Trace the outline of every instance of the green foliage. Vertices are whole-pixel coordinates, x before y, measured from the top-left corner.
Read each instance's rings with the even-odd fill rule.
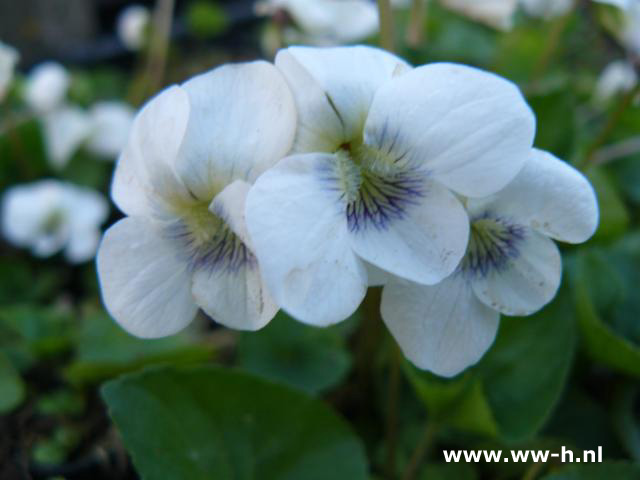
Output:
[[[0,351],[0,414],[4,414],[12,410],[22,402],[25,396],[25,385],[20,376],[8,358]]]
[[[605,462],[600,464],[573,466],[569,467],[558,473],[554,473],[543,477],[542,480],[635,480],[640,477],[640,466],[624,463]]]
[[[326,390],[338,384],[346,375],[350,366],[351,360],[339,327],[323,329],[308,326],[298,322],[281,312],[271,321],[269,325],[259,332],[242,334],[238,348],[238,364],[248,371],[272,380],[280,381],[312,394]]]
[[[198,0],[190,4],[187,14],[187,21],[190,31],[195,35],[204,39],[216,37],[226,30],[229,26],[229,22],[225,10],[215,2],[202,0]]]
[[[140,474],[147,480],[172,478],[207,479],[321,480],[330,479],[358,480],[367,478],[367,467],[363,447],[344,422],[321,402],[295,391],[237,371],[201,367],[156,369],[109,382],[103,387],[103,397]]]

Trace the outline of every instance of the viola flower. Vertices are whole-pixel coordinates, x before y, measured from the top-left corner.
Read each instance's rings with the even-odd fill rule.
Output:
[[[526,13],[531,16],[548,20],[565,15],[570,11],[574,4],[574,0],[520,0],[521,5]]]
[[[454,376],[480,359],[493,342],[498,328],[500,314],[520,316],[532,314],[548,303],[556,294],[561,278],[561,255],[552,239],[570,243],[582,243],[592,236],[598,225],[598,208],[595,193],[585,177],[566,163],[543,151],[533,150],[529,160],[513,182],[496,194],[483,199],[467,199],[471,225],[471,236],[465,256],[456,272],[438,285],[424,286],[398,279],[391,279],[383,289],[381,311],[384,321],[406,356],[417,366],[443,376]]]
[[[270,16],[276,21],[284,24],[284,39],[287,44],[299,43],[328,46],[352,43],[363,40],[377,33],[379,27],[378,18],[378,12],[375,3],[368,0],[264,0],[256,3],[255,8],[257,14],[263,16]]]
[[[17,51],[13,48],[1,42],[0,43],[0,101],[2,101],[6,95],[13,78],[14,70],[19,58]]]
[[[117,35],[123,45],[129,50],[135,51],[140,49],[145,45],[147,30],[149,26],[151,15],[148,9],[141,5],[132,5],[122,10],[117,19]]]
[[[443,6],[475,20],[497,29],[502,30],[508,30],[512,28],[513,24],[513,18],[518,6],[518,0],[440,0]]]
[[[65,100],[70,83],[70,78],[68,72],[63,66],[56,62],[48,61],[37,66],[31,71],[27,79],[24,92],[25,100],[32,110],[39,114],[49,112],[61,105]]]
[[[73,156],[86,141],[91,131],[91,126],[90,121],[86,112],[78,107],[68,105],[64,105],[44,114],[40,119],[43,131],[44,141],[48,160],[52,167],[59,170],[65,167]]]
[[[520,171],[531,150],[535,127],[534,117],[516,86],[498,76],[469,67],[447,63],[427,65],[412,69],[398,57],[374,48],[360,46],[329,48],[292,47],[277,54],[276,65],[283,73],[294,95],[298,113],[298,126],[292,152],[257,180],[247,199],[247,224],[266,283],[278,304],[301,321],[317,325],[330,325],[346,318],[357,309],[371,281],[367,272],[367,264],[422,284],[435,284],[452,273],[465,253],[470,225],[466,212],[454,193],[472,197],[487,196],[504,187]]]
[[[94,104],[89,111],[89,122],[91,131],[89,137],[87,145],[88,150],[101,157],[108,159],[116,159],[125,146],[134,121],[135,111],[127,104],[123,102],[113,101],[105,101]]]
[[[108,204],[101,194],[95,191],[68,183],[52,180],[44,180],[30,184],[11,187],[4,194],[2,204],[2,233],[8,241],[17,246],[31,249],[34,255],[41,257],[48,257],[62,250],[69,261],[73,263],[81,263],[93,258],[97,249],[100,237],[100,227],[108,217]]]
[[[606,102],[620,93],[629,92],[637,85],[638,81],[637,75],[634,67],[630,62],[623,60],[617,60],[610,63],[601,73],[596,86],[595,95],[596,100],[602,103]]]
[[[113,199],[127,217],[113,225],[104,235],[97,257],[97,265],[104,304],[112,316],[125,329],[138,337],[156,338],[176,333],[190,323],[199,307],[221,324],[238,329],[253,330],[261,328],[273,317],[278,309],[263,286],[257,261],[253,254],[244,223],[244,205],[249,183],[287,153],[293,141],[296,117],[294,101],[284,79],[272,64],[261,61],[247,64],[224,66],[167,89],[151,100],[137,115],[126,147],[118,161],[112,188]]]

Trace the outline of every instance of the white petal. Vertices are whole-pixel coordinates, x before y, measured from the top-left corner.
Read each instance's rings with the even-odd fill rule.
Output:
[[[91,135],[87,146],[89,150],[101,156],[111,159],[116,159],[126,145],[128,139],[132,128],[135,112],[130,106],[122,102],[110,101],[112,102],[99,102],[93,105],[89,113],[92,129]]]
[[[380,88],[375,96],[366,126],[365,141],[368,145],[388,152],[391,156],[404,158],[405,162],[423,166],[433,173],[434,178],[460,194],[473,197],[482,197],[493,193],[502,188],[515,177],[529,156],[535,132],[535,120],[533,114],[516,86],[510,82],[497,76],[474,68],[453,64],[440,63],[419,67],[395,78]]]
[[[101,236],[101,232],[97,229],[89,230],[77,232],[71,236],[65,250],[65,255],[70,262],[75,263],[82,263],[92,259],[95,255],[99,245]]]
[[[550,19],[561,16],[570,11],[574,3],[574,0],[519,0],[527,14],[532,16],[546,19]]]
[[[366,269],[368,280],[368,286],[372,287],[377,286],[382,286],[386,284],[393,275],[381,269],[374,265],[364,261]]]
[[[325,326],[344,320],[356,310],[364,297],[368,285],[365,267],[352,251],[350,246],[344,210],[332,185],[323,182],[320,172],[334,161],[333,155],[309,154],[285,158],[256,181],[247,198],[247,224],[266,283],[277,304],[301,321],[320,326]]]
[[[311,38],[314,43],[320,45],[335,45],[360,41],[378,32],[378,17],[376,5],[372,2],[360,0],[286,0],[278,3],[286,10],[300,29]]]
[[[598,223],[598,206],[596,196],[593,188],[585,176],[565,162],[544,151],[534,149],[528,162],[515,179],[503,190],[488,198],[469,202],[469,210],[489,211],[512,220],[516,223],[530,227],[546,235],[558,240],[571,243],[580,243],[585,241],[595,233]]]
[[[198,197],[209,201],[226,185],[237,178],[252,182],[264,171],[286,155],[291,147],[295,130],[296,114],[292,96],[283,77],[273,65],[263,61],[223,66],[194,78],[183,85],[184,90],[188,93],[191,105],[191,113],[177,168],[182,178],[192,192]]]
[[[36,66],[29,74],[25,87],[24,93],[27,104],[34,110],[39,113],[49,112],[59,106],[64,102],[70,83],[70,77],[66,69],[58,63],[49,61]]]
[[[474,278],[472,284],[475,293],[482,302],[506,315],[522,316],[532,314],[548,303],[555,295],[559,287],[561,276],[561,257],[558,249],[553,241],[533,230],[525,229],[524,237],[516,246],[518,254],[515,258],[511,258],[499,269],[491,269],[485,276],[479,275]]]
[[[135,118],[130,137],[124,151],[118,160],[112,186],[112,196],[115,202],[122,211],[130,215],[145,215],[171,209],[171,205],[181,202],[188,202],[193,199],[175,173],[175,162],[186,131],[190,108],[188,96],[180,87],[173,86],[166,89],[148,102]]]
[[[404,61],[384,51],[375,48],[363,46],[328,48],[294,47],[280,51],[276,57],[276,65],[285,75],[294,95],[298,112],[298,129],[294,148],[294,152],[335,152],[342,143],[360,139],[362,129],[374,95],[378,88],[393,77],[394,72],[399,65],[406,66]]]
[[[396,275],[423,284],[435,284],[451,274],[456,269],[466,250],[469,233],[469,219],[465,210],[456,197],[445,188],[435,182],[425,180],[421,189],[423,193],[422,197],[414,198],[412,203],[407,203],[403,215],[399,218],[392,218],[383,226],[368,225],[352,231],[350,237],[354,251],[368,262]]]
[[[240,239],[243,243],[252,249],[250,238],[246,225],[245,211],[246,209],[246,201],[251,185],[241,180],[236,180],[228,186],[216,196],[210,205],[209,210],[217,216],[224,220],[229,227]]]
[[[43,118],[44,137],[48,158],[54,167],[60,169],[65,167],[73,155],[88,138],[90,131],[90,123],[87,114],[76,107],[66,106],[47,113]]]
[[[513,23],[513,16],[516,10],[518,4],[518,0],[440,0],[445,6],[473,19],[484,23],[492,27],[503,30],[507,30],[511,28]]]
[[[478,301],[469,284],[461,275],[455,275],[434,286],[422,286],[414,283],[401,281],[391,282],[384,287],[382,296],[381,309],[383,320],[400,346],[405,356],[418,367],[442,376],[451,377],[478,362],[494,341],[499,326],[499,313]]]
[[[638,78],[634,67],[630,62],[623,60],[617,60],[608,64],[599,77],[596,87],[595,96],[598,101],[603,102],[609,101],[613,97],[620,93],[627,92],[633,89],[638,84]]]
[[[97,255],[97,267],[104,304],[111,315],[123,328],[134,335],[145,338],[157,338],[177,333],[192,321],[198,310],[191,293],[191,275],[188,271],[187,264],[179,259],[179,254],[172,243],[164,239],[162,233],[154,223],[139,217],[128,217],[115,224],[105,233]]]
[[[212,270],[204,268],[194,272],[192,293],[197,303],[212,319],[221,324],[233,329],[255,331],[265,326],[277,314],[278,308],[264,286],[257,262],[246,264],[236,270],[230,270],[221,268]]]
[[[117,21],[117,33],[120,40],[124,46],[130,50],[138,50],[144,46],[145,38],[149,24],[151,15],[148,9],[141,5],[131,5],[123,10],[119,15]]]

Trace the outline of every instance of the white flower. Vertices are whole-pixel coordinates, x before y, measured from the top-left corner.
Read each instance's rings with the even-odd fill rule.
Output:
[[[131,5],[123,10],[119,15],[117,21],[117,33],[120,40],[125,47],[130,50],[138,50],[143,47],[146,39],[146,34],[150,19],[150,13],[148,9],[141,5]]]
[[[612,5],[622,9],[627,9],[631,7],[633,3],[638,0],[592,0],[598,3]]]
[[[123,102],[111,101],[99,102],[92,106],[89,112],[89,120],[91,131],[88,142],[87,147],[90,151],[98,155],[110,159],[118,158],[117,157],[125,146],[134,120],[135,112],[130,106]]]
[[[69,261],[78,263],[90,260],[95,254],[100,238],[100,227],[108,215],[108,205],[103,196],[97,192],[87,188],[53,180],[45,180],[30,184],[12,187],[4,193],[2,205],[2,231],[7,240],[18,246],[31,249],[34,255],[41,257],[48,257],[62,250]]]
[[[0,43],[0,101],[2,101],[6,95],[12,80],[15,67],[19,59],[19,56],[16,50],[9,46],[1,42]]]
[[[64,168],[72,157],[87,139],[91,130],[91,124],[88,115],[81,109],[77,107],[68,105],[63,105],[45,114],[41,117],[44,139],[48,159],[51,165],[56,169],[60,169]]]
[[[636,0],[593,0],[599,3],[608,4],[618,7],[623,10],[624,14],[622,29],[616,33],[620,41],[625,47],[636,55],[640,55],[640,1]]]
[[[32,109],[38,113],[43,113],[51,111],[62,104],[66,96],[70,83],[70,78],[68,73],[63,66],[55,62],[49,61],[36,66],[30,73],[27,79],[25,90],[25,99],[27,103]]]
[[[564,15],[570,11],[574,3],[574,0],[519,0],[528,15],[545,19],[550,19]]]
[[[221,67],[163,91],[146,105],[137,116],[127,145],[117,164],[112,191],[113,200],[127,216],[105,232],[98,254],[97,264],[104,303],[111,314],[124,329],[140,337],[160,337],[175,333],[190,323],[199,307],[215,320],[232,328],[254,330],[262,327],[275,315],[277,308],[262,285],[258,264],[252,252],[244,224],[244,201],[250,182],[285,155],[290,148],[295,131],[295,107],[287,84],[275,67],[265,61]]]
[[[610,63],[603,71],[600,76],[596,87],[595,96],[598,101],[605,102],[609,100],[613,97],[622,92],[627,92],[631,90],[636,86],[638,79],[633,65],[626,61],[622,60],[618,60]]]
[[[419,367],[443,376],[453,376],[479,360],[493,342],[498,328],[500,313],[507,315],[528,315],[540,309],[555,296],[561,277],[561,255],[551,238],[570,243],[584,242],[594,233],[598,222],[598,207],[593,189],[584,176],[564,162],[543,151],[533,150],[530,159],[514,181],[500,192],[485,199],[468,199],[468,205],[471,221],[471,235],[467,252],[457,272],[438,285],[424,286],[396,279],[388,282],[383,291],[381,310],[384,321],[408,358]]]
[[[518,4],[518,0],[439,0],[443,5],[448,8],[497,29],[506,30],[510,29],[513,25],[513,16],[517,9]]]
[[[294,94],[298,112],[298,128],[293,152],[257,180],[247,199],[247,223],[266,283],[278,304],[301,321],[323,326],[346,319],[358,307],[370,282],[366,269],[367,263],[418,283],[435,284],[454,271],[466,249],[469,227],[467,213],[450,189],[462,195],[482,197],[497,191],[513,179],[529,156],[536,122],[517,88],[508,81],[479,70],[455,64],[432,64],[413,69],[393,55],[374,48],[358,46],[323,49],[296,46],[278,53],[275,64],[284,74]]]
[[[378,14],[376,4],[368,0],[267,0],[256,3],[256,10],[259,14],[272,16],[284,13],[290,17],[294,24],[294,28],[285,29],[285,40],[289,43],[306,43],[316,45],[337,45],[361,41],[375,34],[378,30]]]

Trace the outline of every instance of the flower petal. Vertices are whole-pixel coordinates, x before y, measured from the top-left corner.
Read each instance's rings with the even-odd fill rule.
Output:
[[[424,286],[409,282],[399,281],[391,282],[384,287],[382,295],[381,310],[383,320],[400,346],[405,356],[418,367],[442,376],[451,377],[478,362],[494,341],[499,326],[499,313],[480,302],[474,294],[468,282],[460,275],[455,275],[434,286]]]
[[[64,106],[47,113],[43,118],[43,130],[47,153],[48,158],[54,168],[61,169],[65,167],[82,144],[88,137],[90,133],[90,128],[87,114],[77,107],[68,106]]]
[[[236,179],[242,179],[251,182],[288,153],[291,147],[295,133],[296,115],[293,98],[283,77],[274,66],[262,60],[250,63],[223,66],[189,80],[182,86],[189,96],[191,107],[189,124],[181,150],[177,168],[186,185],[199,199],[210,201],[226,185]]]
[[[440,0],[446,7],[451,9],[478,21],[500,30],[509,30],[513,24],[513,17],[518,6],[518,0]]]
[[[482,302],[506,315],[521,316],[532,314],[548,303],[555,295],[559,287],[561,278],[561,257],[558,249],[553,241],[531,229],[524,229],[523,237],[517,244],[517,256],[509,259],[498,269],[492,269],[484,275],[476,275],[472,282],[473,290]]]
[[[254,259],[236,270],[220,269],[209,270],[205,268],[194,271],[192,292],[197,304],[214,320],[219,323],[233,329],[255,331],[265,326],[275,315],[279,308],[274,302],[263,284],[257,263]]]
[[[223,219],[235,235],[237,235],[244,244],[251,247],[250,237],[246,225],[245,213],[247,196],[251,188],[250,184],[241,180],[236,180],[219,193],[210,204],[209,210],[217,216]]]
[[[166,89],[148,102],[136,116],[128,142],[117,163],[112,186],[112,197],[119,208],[128,215],[148,215],[152,213],[161,214],[171,210],[176,201],[187,202],[193,198],[175,173],[175,162],[186,131],[190,108],[188,96],[180,87],[173,86]]]
[[[555,239],[571,243],[580,243],[585,241],[595,233],[598,223],[598,206],[596,196],[593,188],[585,176],[565,162],[544,151],[534,149],[524,168],[506,188],[486,199],[470,200],[468,208],[472,211],[477,210],[490,211],[510,219],[519,224],[527,226]]]
[[[399,66],[406,67],[406,63],[399,58],[382,50],[365,46],[327,48],[293,47],[280,51],[276,57],[275,63],[285,76],[294,96],[298,112],[298,128],[293,151],[297,153],[320,152],[334,153],[343,143],[355,140],[359,141],[364,123],[376,90],[383,84],[391,79]]]
[[[295,317],[304,322],[320,326],[325,326],[344,320],[355,311],[365,295],[367,284],[366,268],[351,250],[344,211],[333,185],[324,182],[321,176],[323,169],[329,168],[334,160],[334,156],[321,154],[308,154],[287,157],[259,178],[249,193],[247,200],[247,224],[266,283],[277,303]]]
[[[423,284],[435,284],[451,274],[458,265],[464,254],[467,246],[469,233],[469,219],[463,206],[453,194],[441,185],[425,179],[419,189],[421,195],[412,198],[402,206],[403,211],[383,224],[366,224],[356,229],[351,228],[350,236],[353,249],[361,257],[372,264],[397,276]],[[398,205],[399,201],[395,200],[392,205]]]
[[[395,78],[381,87],[376,94],[366,124],[365,141],[369,146],[388,153],[390,157],[403,158],[403,162],[424,168],[431,172],[434,178],[458,193],[472,197],[482,197],[496,192],[514,178],[528,158],[533,142],[536,119],[516,86],[503,78],[474,68],[453,64],[439,63],[419,67]]]
[[[97,266],[103,301],[111,316],[126,330],[134,335],[145,338],[157,338],[177,333],[192,321],[198,310],[191,293],[191,275],[188,270],[186,262],[180,260],[179,255],[170,241],[164,239],[162,233],[155,223],[139,217],[128,217],[116,223],[105,233],[97,254]]]

